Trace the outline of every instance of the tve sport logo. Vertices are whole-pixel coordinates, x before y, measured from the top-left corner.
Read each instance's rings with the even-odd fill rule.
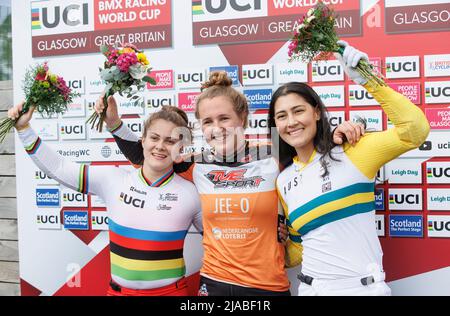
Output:
[[[427,224],[428,230],[428,237],[450,237],[450,216],[446,215],[428,215],[427,222],[429,223]]]
[[[450,184],[450,162],[427,162],[426,165],[426,175],[427,183],[432,184]]]
[[[422,189],[395,189],[389,188],[389,210],[422,210]]]
[[[389,233],[391,237],[423,237],[423,219],[422,215],[389,215]]]
[[[65,229],[70,230],[89,230],[89,218],[88,211],[64,211],[63,213],[64,227]]]
[[[392,79],[401,78],[416,78],[420,77],[419,56],[402,56],[398,57],[386,57],[386,78]]]
[[[60,192],[58,188],[37,188],[36,191],[36,206],[41,207],[59,207],[60,205]]]

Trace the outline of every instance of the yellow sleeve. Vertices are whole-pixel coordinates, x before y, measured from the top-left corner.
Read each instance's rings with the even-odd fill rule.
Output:
[[[401,94],[386,86],[381,86],[373,87],[366,83],[365,87],[380,104],[383,110],[394,125],[394,127],[385,131],[368,133],[353,147],[347,143],[344,146],[346,154],[353,163],[364,175],[370,179],[374,177],[380,168],[386,163],[394,159],[404,153],[412,149],[419,147],[426,139],[429,133],[430,127],[428,122],[423,112],[407,98]]]
[[[288,208],[285,202],[278,189],[278,184],[277,186],[277,191],[286,219],[286,224],[288,228],[289,234],[289,238],[287,241],[285,248],[286,248],[285,255],[285,267],[289,268],[294,267],[302,263],[302,252],[303,248],[301,244],[301,239],[300,235],[292,226],[289,220],[289,215]]]

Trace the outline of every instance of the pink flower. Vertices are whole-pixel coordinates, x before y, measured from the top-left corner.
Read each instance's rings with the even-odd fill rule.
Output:
[[[117,66],[121,72],[128,72],[130,66],[135,64],[138,63],[138,59],[135,53],[125,53],[123,54],[122,54],[117,58],[116,63]]]

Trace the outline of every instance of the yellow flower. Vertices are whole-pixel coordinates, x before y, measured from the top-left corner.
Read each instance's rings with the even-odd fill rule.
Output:
[[[139,62],[145,65],[149,65],[149,62],[145,54],[143,53],[138,53],[137,56]]]
[[[127,47],[126,47],[122,49],[122,53],[133,53],[135,52],[134,49]]]
[[[52,84],[56,84],[57,82],[57,76],[53,74],[50,74],[49,76],[49,80]]]

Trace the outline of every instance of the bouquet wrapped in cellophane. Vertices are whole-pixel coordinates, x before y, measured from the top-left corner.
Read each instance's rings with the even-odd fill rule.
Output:
[[[49,71],[48,62],[42,63],[29,68],[26,72],[23,84],[23,88],[25,97],[25,101],[21,115],[29,111],[31,107],[35,107],[37,112],[44,116],[50,117],[54,114],[58,114],[63,113],[67,110],[67,106],[72,103],[74,98],[79,96],[79,94],[72,92],[63,78]],[[14,126],[17,120],[6,118],[0,122],[0,143],[2,142],[8,133]]]
[[[115,47],[101,46],[101,52],[106,58],[103,68],[99,68],[101,78],[106,84],[103,102],[105,107],[101,115],[94,111],[87,121],[91,125],[91,129],[95,127],[99,132],[102,132],[104,119],[105,119],[107,106],[107,98],[117,93],[138,102],[140,97],[136,95],[139,91],[143,91],[147,83],[152,85],[156,85],[156,81],[149,76],[151,69],[148,59],[144,53],[131,44],[126,44],[119,48]]]
[[[333,9],[329,7],[321,1],[298,20],[298,24],[290,41],[288,53],[289,61],[301,60],[306,63],[319,60],[326,60],[330,58],[333,53],[339,53],[342,55],[344,51],[344,47],[338,45],[339,38],[336,33],[335,26],[337,16]],[[379,73],[374,65],[365,60],[360,60],[356,68],[359,73],[372,84],[385,86],[384,77]]]

